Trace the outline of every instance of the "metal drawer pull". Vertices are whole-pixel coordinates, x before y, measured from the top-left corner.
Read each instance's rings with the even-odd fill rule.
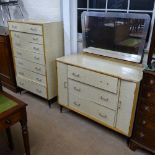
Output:
[[[19,43],[14,44],[19,47],[22,45]]]
[[[35,47],[33,47],[33,49],[39,51],[39,48]]]
[[[37,81],[42,82],[42,79],[36,78]]]
[[[148,92],[147,97],[151,97],[151,94],[149,93]]]
[[[98,115],[104,118],[107,118],[107,115],[105,114],[98,113],[100,114]]]
[[[107,86],[109,86],[109,83],[107,83]]]
[[[147,106],[145,106],[145,110],[148,111],[150,111],[150,108]]]
[[[34,59],[39,60],[41,58],[34,56]]]
[[[12,123],[11,120],[7,119],[6,121],[5,119],[5,123],[10,125]]]
[[[18,62],[18,64],[23,65],[23,63],[22,62]]]
[[[35,90],[39,93],[42,93],[42,91],[38,89]]]
[[[82,90],[80,88],[74,87],[74,90],[80,92]]]
[[[80,75],[76,73],[72,73],[72,75],[76,77],[80,77]]]
[[[108,102],[110,100],[107,98],[103,98],[105,97],[101,96],[101,100],[105,100],[103,101]]]
[[[12,26],[13,29],[17,29],[17,26],[13,25]]]
[[[24,73],[23,72],[19,72],[20,75],[24,75]]]
[[[37,31],[37,29],[35,28],[30,28],[31,31]]]
[[[68,82],[64,82],[64,88],[68,88],[67,83]]]
[[[20,36],[16,34],[15,35],[16,38],[20,38]]]
[[[81,105],[76,102],[74,102],[74,105],[79,106]]]
[[[21,56],[22,56],[22,53],[18,52],[16,53]]]
[[[24,86],[24,83],[20,82],[18,83],[22,86]]]
[[[34,68],[38,71],[41,71],[41,68],[36,67]]]
[[[142,138],[145,136],[141,131],[140,136]]]
[[[38,38],[33,38],[32,37],[33,41],[38,41]]]

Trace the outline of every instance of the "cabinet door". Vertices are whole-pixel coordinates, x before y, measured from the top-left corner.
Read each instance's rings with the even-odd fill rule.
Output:
[[[138,88],[136,87],[136,83],[124,81],[122,79],[121,84],[120,91],[120,95],[118,109],[118,113],[117,117],[116,128],[118,129],[127,135],[129,135],[130,136],[133,124],[134,115],[135,113],[136,101],[138,94]]]
[[[58,61],[57,65],[58,81],[58,100],[59,104],[66,105],[68,105],[68,82],[67,78],[68,72],[68,66],[66,64],[60,63]]]
[[[14,70],[12,57],[12,53],[11,49],[10,44],[9,36],[0,36],[0,77],[2,81],[3,85],[10,89],[15,91],[16,87],[16,83],[15,79]]]

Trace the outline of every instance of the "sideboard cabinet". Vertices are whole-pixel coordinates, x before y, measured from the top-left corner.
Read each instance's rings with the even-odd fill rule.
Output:
[[[15,73],[13,64],[12,49],[11,51],[10,39],[8,34],[4,34],[0,35],[0,79],[2,83],[2,85],[11,90],[15,92],[19,91],[18,90],[15,78]]]
[[[24,20],[20,21],[16,20],[17,21],[9,21],[9,27],[10,33],[13,52],[14,63],[16,74],[17,85],[20,87],[46,99],[50,102],[57,96],[57,92],[56,63],[56,58],[63,56],[63,33],[62,22],[54,22],[34,21]]]
[[[82,53],[77,55],[67,56],[57,59],[58,85],[58,102],[61,106],[72,110],[97,122],[120,133],[129,137],[131,136],[136,106],[139,89],[139,84],[142,78],[142,67],[138,65],[125,64],[124,62],[92,55],[90,54]]]

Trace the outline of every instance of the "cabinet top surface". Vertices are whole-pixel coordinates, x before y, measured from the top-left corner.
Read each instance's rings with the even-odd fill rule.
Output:
[[[100,56],[95,56],[90,54],[80,53],[82,54],[67,56],[60,58],[57,59],[58,62],[60,62],[71,65],[83,68],[97,72],[109,75],[115,77],[125,80],[135,82],[140,82],[142,78],[143,74],[143,68],[141,65],[137,65],[129,63],[123,61],[119,61],[112,59],[105,58]]]

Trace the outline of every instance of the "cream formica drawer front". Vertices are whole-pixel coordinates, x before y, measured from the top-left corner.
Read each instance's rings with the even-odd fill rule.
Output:
[[[115,93],[117,93],[118,87],[118,79],[116,78],[105,75],[84,69],[72,66],[68,66],[68,77],[75,80],[91,85],[96,87],[99,88]]]
[[[40,84],[46,87],[47,87],[46,82],[46,77],[42,75],[29,71],[18,66],[16,66],[16,75],[19,76],[23,76],[23,79],[25,77],[26,78],[34,81],[35,82]]]
[[[43,86],[28,79],[24,78],[20,76],[16,76],[17,84],[18,86],[31,92],[40,96],[44,98],[47,98],[47,92],[46,87]]]
[[[25,59],[30,61],[36,63],[43,65],[45,65],[45,59],[43,54],[40,54],[27,51],[23,49],[17,48],[19,49],[15,48],[17,49],[14,49],[14,54],[16,57]]]
[[[35,34],[42,35],[43,34],[42,27],[41,25],[36,25],[24,23],[18,23],[12,22],[8,22],[9,24],[9,30],[23,32]]]
[[[16,39],[12,41],[13,45],[13,48],[16,49],[22,49],[32,52],[37,53],[44,54],[44,49],[43,45],[36,44],[32,43],[25,42],[21,40],[20,41]]]
[[[91,116],[92,119],[93,117],[98,120],[110,126],[114,127],[115,119],[116,112],[105,107],[103,107],[94,103],[94,102],[89,101],[83,98],[79,98],[81,97],[75,95],[75,94],[70,93],[69,96],[69,106],[74,109],[79,110],[77,111],[82,112],[89,116]]]
[[[46,73],[45,66],[34,63],[31,62],[20,58],[16,58],[15,56],[15,62],[16,66],[18,66],[22,68],[24,68],[28,70],[42,75],[46,75]]]
[[[43,44],[43,37],[39,35],[29,34],[19,32],[11,31],[11,35],[13,40],[17,40],[18,42],[20,41],[31,42],[29,43]]]
[[[112,93],[99,89],[96,88],[79,82],[72,80],[69,79],[68,81],[69,85],[69,94],[71,93],[75,94],[80,97],[85,98],[88,100],[92,101],[98,104],[109,108],[115,110],[117,110],[118,99],[118,95]]]

